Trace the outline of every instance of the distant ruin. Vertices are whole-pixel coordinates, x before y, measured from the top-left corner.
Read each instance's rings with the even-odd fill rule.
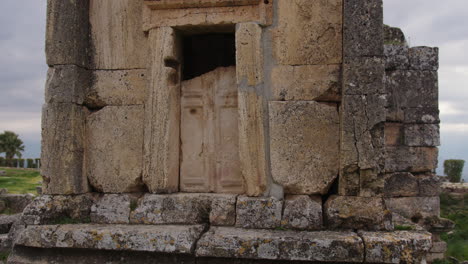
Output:
[[[435,174],[439,144],[438,71],[438,48],[409,47],[401,30],[383,25],[382,0],[84,0],[76,1],[48,0],[46,54],[49,67],[42,123],[42,158],[43,194],[24,210],[21,222],[15,228],[15,244],[9,263],[313,263],[321,262],[354,263],[423,263],[444,250],[438,234],[450,227],[451,223],[439,217],[439,182]]]

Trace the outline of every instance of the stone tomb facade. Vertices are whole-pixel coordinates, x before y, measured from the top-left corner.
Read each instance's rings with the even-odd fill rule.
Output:
[[[435,175],[439,129],[437,86],[438,48],[408,47],[401,31],[383,25],[382,0],[88,0],[76,1],[48,0],[46,52],[49,68],[43,113],[42,174],[44,179],[43,194],[23,211],[22,220],[14,230],[15,242],[11,263],[73,262],[191,263],[261,263],[329,262],[418,263],[426,259],[438,234],[451,225],[439,216],[439,184]]]

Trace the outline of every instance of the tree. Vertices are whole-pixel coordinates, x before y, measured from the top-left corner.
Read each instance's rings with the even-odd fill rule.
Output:
[[[459,183],[461,180],[462,173],[465,162],[464,160],[445,160],[444,163],[444,172],[448,177],[449,181],[455,183]]]
[[[2,134],[0,134],[0,153],[5,153],[5,158],[7,162],[7,165],[11,166],[11,160],[16,156],[21,159],[22,153],[20,152],[24,151],[24,147],[23,142],[19,137],[18,135],[13,132],[9,131],[6,131]]]

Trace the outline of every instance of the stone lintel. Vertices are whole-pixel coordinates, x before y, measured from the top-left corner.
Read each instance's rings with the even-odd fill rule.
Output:
[[[144,0],[145,5],[152,9],[173,9],[196,8],[219,7],[233,6],[256,5],[261,1],[259,0],[200,0],[196,1],[178,0]]]

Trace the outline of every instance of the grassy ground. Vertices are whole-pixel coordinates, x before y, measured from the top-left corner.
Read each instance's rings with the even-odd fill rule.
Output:
[[[6,171],[6,176],[0,176],[0,188],[6,188],[9,193],[20,194],[29,193],[37,195],[36,187],[41,185],[37,183],[43,180],[40,176],[39,171],[36,170],[26,169],[2,168],[0,170]]]
[[[462,197],[456,199],[446,194],[441,194],[441,213],[442,217],[450,219],[456,223],[455,230],[446,234],[442,234],[442,239],[448,243],[448,250],[446,254],[447,256],[456,258],[461,261],[468,260],[468,194],[466,194]]]

